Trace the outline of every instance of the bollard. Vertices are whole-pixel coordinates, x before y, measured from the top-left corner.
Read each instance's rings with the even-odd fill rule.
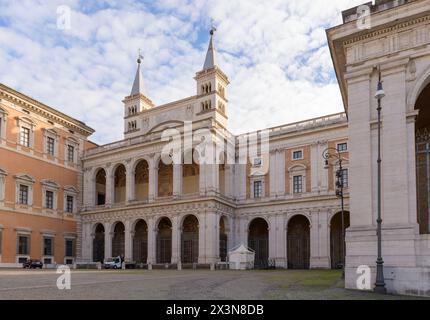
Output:
[[[177,270],[180,270],[178,271],[182,270],[182,266],[181,262],[178,262],[177,266]]]
[[[148,263],[148,270],[152,270],[152,263]]]
[[[212,263],[210,265],[210,270],[213,271],[215,270],[215,265],[216,264]]]

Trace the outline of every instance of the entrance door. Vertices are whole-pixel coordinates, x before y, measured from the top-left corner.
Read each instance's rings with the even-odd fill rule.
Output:
[[[310,263],[310,237],[309,222],[307,218],[301,215],[297,215],[290,219],[288,226],[287,235],[287,241],[288,269],[309,269]]]

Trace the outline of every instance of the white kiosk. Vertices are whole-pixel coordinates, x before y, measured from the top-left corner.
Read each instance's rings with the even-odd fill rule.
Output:
[[[236,270],[242,270],[253,269],[254,267],[255,251],[249,248],[248,248],[242,244],[240,244],[240,245],[230,250],[228,254],[229,258],[229,269]]]

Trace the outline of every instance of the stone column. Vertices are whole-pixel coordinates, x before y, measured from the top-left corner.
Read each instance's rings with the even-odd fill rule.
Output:
[[[172,219],[172,252],[171,263],[175,264],[181,261],[181,244],[182,226],[180,225],[179,216],[174,216]]]
[[[126,169],[126,200],[127,202],[135,200],[135,171],[133,167],[134,164],[131,158],[126,161],[127,164]]]
[[[104,246],[105,244],[104,257],[105,259],[110,258],[112,255],[112,238],[113,234],[111,231],[111,223],[106,223],[104,224],[105,232],[105,241]]]
[[[277,172],[277,152],[278,151],[274,150],[270,152],[269,165],[270,188],[269,186],[270,192],[270,197],[272,198],[276,198],[278,192],[277,191],[277,179],[278,181]]]
[[[112,205],[114,202],[114,179],[113,166],[109,164],[106,169],[106,194],[105,201],[106,205]]]
[[[182,164],[173,164],[173,197],[176,198],[180,198],[180,197],[182,194],[183,167]]]
[[[133,252],[132,248],[133,244],[132,240],[134,235],[134,233],[131,229],[131,221],[128,220],[124,222],[125,228],[125,252],[124,257],[126,261],[131,261],[133,257],[132,256]]]
[[[205,196],[206,194],[206,172],[206,164],[199,164],[199,190],[200,196]]]
[[[319,169],[318,162],[323,160],[322,156],[321,155],[321,160],[318,153],[319,149],[319,144],[320,143],[316,142],[311,144],[310,156],[311,164],[310,168],[311,174],[311,192],[315,193],[319,191],[320,182],[319,179]]]
[[[156,228],[158,228],[155,224],[155,218],[152,217],[148,219],[148,252],[147,263],[150,264],[155,264],[156,262],[156,240],[158,229]]]
[[[217,249],[219,245],[219,232],[217,227],[218,221],[218,214],[214,211],[208,211],[203,214],[199,214],[199,257],[198,259],[199,263],[214,263],[218,261],[219,253]]]
[[[226,164],[225,167],[225,195],[230,198],[234,197],[234,192],[233,194],[234,188],[234,165],[232,164]]]
[[[327,233],[328,229],[327,216],[327,211],[316,211],[312,212],[311,221],[310,240],[311,250],[310,268],[329,268],[330,264],[329,255],[327,250],[331,244],[327,243],[329,239]]]
[[[283,150],[278,150],[276,154],[276,159],[277,159],[276,163],[277,181],[277,195],[281,197],[285,195],[285,151]]]
[[[328,171],[330,170],[325,169],[325,165],[324,160],[322,156],[324,151],[328,146],[328,145],[327,141],[320,141],[318,144],[318,150],[317,155],[320,159],[315,163],[317,163],[318,175],[318,179],[319,189],[322,191],[327,191],[328,189]]]
[[[87,207],[91,207],[95,205],[96,205],[96,201],[95,197],[96,189],[95,176],[94,178],[95,172],[90,168],[84,168],[83,178],[84,180],[82,193],[83,197],[83,206]]]

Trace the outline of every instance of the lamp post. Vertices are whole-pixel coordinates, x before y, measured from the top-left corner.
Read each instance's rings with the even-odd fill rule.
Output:
[[[340,166],[336,172],[336,196],[341,199],[341,227],[342,231],[341,236],[342,239],[341,244],[341,252],[343,261],[342,264],[342,276],[344,279],[345,273],[345,236],[344,231],[345,233],[344,210],[344,196],[343,192],[344,186],[344,181],[342,161],[345,160],[349,160],[342,157],[341,154],[337,148],[333,148],[329,147],[323,151],[323,157],[325,160],[325,168],[328,169],[329,165],[329,159],[333,159],[337,160],[337,164]],[[329,152],[333,150],[333,153]]]
[[[377,100],[378,133],[378,148],[377,171],[377,241],[376,280],[375,285],[374,292],[384,294],[386,293],[386,290],[383,272],[383,264],[384,262],[382,258],[382,229],[381,206],[381,143],[381,101],[384,96],[385,98],[385,93],[383,89],[381,78],[381,72],[379,69],[379,77],[378,81],[377,90],[375,97]]]

